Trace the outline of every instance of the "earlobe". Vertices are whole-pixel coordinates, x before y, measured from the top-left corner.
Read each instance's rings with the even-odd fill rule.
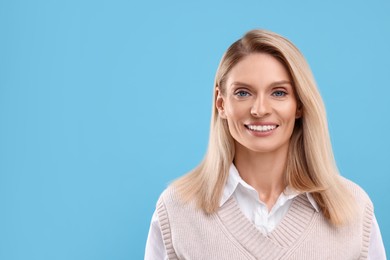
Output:
[[[215,104],[218,111],[219,116],[224,119],[226,119],[226,117],[224,107],[224,99],[219,89],[220,88],[216,88],[216,100]]]

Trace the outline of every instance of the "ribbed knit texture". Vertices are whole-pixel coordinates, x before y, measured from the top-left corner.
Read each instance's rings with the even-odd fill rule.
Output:
[[[288,212],[275,229],[267,236],[263,235],[255,226],[240,210],[233,196],[215,214],[207,215],[190,203],[182,204],[171,186],[161,196],[157,205],[157,210],[164,243],[169,259],[205,259],[209,260],[216,259],[231,259],[235,260],[246,259],[313,259],[317,260],[324,259],[367,259],[369,242],[373,213],[372,204],[367,195],[356,185],[346,180],[347,185],[355,196],[359,204],[359,212],[354,222],[346,226],[337,228],[329,224],[320,212],[316,212],[304,194],[297,196],[292,203]]]

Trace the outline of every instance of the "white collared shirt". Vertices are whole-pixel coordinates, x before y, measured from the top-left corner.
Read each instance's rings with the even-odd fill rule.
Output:
[[[246,217],[253,222],[258,229],[265,235],[273,231],[286,214],[294,198],[300,194],[288,187],[281,193],[271,210],[269,212],[267,205],[259,199],[259,195],[255,189],[244,181],[240,176],[234,164],[232,164],[229,171],[229,176],[222,195],[220,206],[222,206],[232,195],[235,199],[239,207]],[[314,209],[318,212],[319,210],[318,205],[309,193],[306,193],[307,197]]]
[[[273,231],[283,218],[287,212],[293,200],[299,193],[287,187],[284,192],[282,192],[270,212],[265,203],[260,200],[257,191],[243,180],[240,176],[235,166],[232,164],[230,168],[227,182],[224,188],[220,204],[221,207],[232,195],[235,199],[239,207],[246,217],[265,235]],[[154,212],[151,223],[145,251],[145,260],[164,260],[168,259],[166,253],[156,212]],[[379,227],[374,214],[373,219],[368,256],[368,260],[386,260],[385,251]],[[306,193],[308,199],[315,210],[319,211],[318,205],[309,193]]]

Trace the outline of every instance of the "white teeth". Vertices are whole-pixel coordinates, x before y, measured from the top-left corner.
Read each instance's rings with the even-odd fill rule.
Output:
[[[272,130],[276,128],[276,125],[247,125],[248,128],[253,131],[258,131],[263,132]]]

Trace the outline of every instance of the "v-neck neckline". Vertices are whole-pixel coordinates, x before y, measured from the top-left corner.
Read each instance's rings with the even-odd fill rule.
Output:
[[[302,239],[302,235],[308,228],[313,221],[318,215],[315,210],[311,205],[306,195],[302,194],[294,198],[287,213],[273,231],[265,235],[248,219],[240,209],[236,201],[232,195],[219,210],[217,214],[221,223],[235,240],[243,246],[250,253],[257,258],[266,259],[276,259],[281,257],[288,252],[292,245]]]

